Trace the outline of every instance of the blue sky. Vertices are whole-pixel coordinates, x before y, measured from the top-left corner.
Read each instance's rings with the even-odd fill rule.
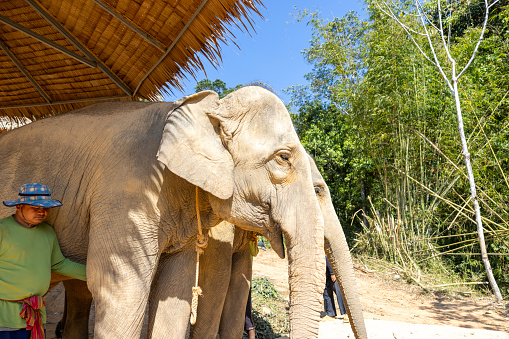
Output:
[[[311,69],[302,56],[301,51],[309,47],[309,41],[311,37],[311,28],[303,22],[298,23],[295,17],[296,12],[305,9],[321,11],[323,17],[330,19],[342,16],[352,10],[362,12],[363,3],[358,0],[307,0],[264,0],[265,8],[261,8],[261,13],[265,19],[255,17],[255,32],[250,35],[234,28],[233,32],[240,50],[232,43],[222,46],[222,64],[216,69],[203,57],[206,75],[201,71],[196,73],[196,79],[201,80],[207,78],[211,80],[221,79],[230,87],[255,81],[261,81],[271,86],[286,104],[290,98],[282,90],[288,87],[294,85],[307,83],[304,77]],[[174,89],[174,95],[164,98],[168,101],[173,101],[194,92],[196,81],[189,75],[184,84],[184,93]]]

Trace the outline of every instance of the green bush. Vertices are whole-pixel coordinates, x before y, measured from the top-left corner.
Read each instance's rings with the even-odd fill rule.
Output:
[[[271,339],[278,338],[289,333],[289,312],[288,301],[283,299],[268,278],[253,278],[251,285],[252,302],[253,310],[253,315],[255,326],[256,338],[267,339]]]

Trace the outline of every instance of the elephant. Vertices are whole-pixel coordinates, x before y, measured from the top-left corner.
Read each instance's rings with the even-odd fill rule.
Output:
[[[203,324],[205,328],[209,327],[205,333],[200,332],[196,338],[212,338],[212,333],[217,333],[221,315],[227,316],[227,321],[222,322],[226,331],[221,333],[220,338],[239,338],[243,335],[233,335],[232,330],[239,328],[233,324],[243,324],[245,307],[251,276],[251,256],[248,242],[253,238],[255,233],[241,229],[226,221],[222,221],[208,231],[208,245],[200,258],[199,285],[203,289],[203,294],[198,303],[198,318],[196,326]],[[61,280],[65,288],[65,304],[63,316],[57,327],[57,337],[77,339],[87,339],[90,308],[92,301],[92,296],[88,290],[85,282],[53,273],[52,283],[55,287]],[[159,316],[162,322],[173,322],[176,317],[175,312]],[[241,305],[240,308],[227,306],[230,302],[234,305]],[[231,299],[227,301],[227,291]],[[160,260],[166,260],[164,254]],[[192,286],[186,286],[190,292]],[[155,327],[152,320],[150,327]],[[151,287],[156,291],[158,286]],[[233,311],[230,315],[226,310]],[[222,309],[222,312],[212,311]],[[239,291],[234,293],[233,289]]]
[[[65,289],[64,310],[62,318],[57,325],[55,331],[55,337],[58,338],[85,339],[89,339],[88,328],[90,312],[93,299],[85,281],[74,279],[52,272],[51,281],[49,290],[56,286],[61,282],[63,283]]]
[[[197,321],[195,325],[191,327],[190,338],[215,338],[218,333],[220,338],[241,338],[243,330],[245,307],[247,301],[252,272],[251,257],[248,243],[253,235],[224,221],[221,225],[211,230],[213,240],[204,251],[203,258],[203,263],[200,267],[200,284],[204,296],[198,305]],[[368,339],[354,275],[352,261],[344,233],[332,203],[330,192],[313,159],[309,156],[315,193],[320,205],[324,220],[324,236],[325,250],[338,280],[350,320],[351,327],[357,339]]]
[[[199,285],[204,293],[198,304],[197,317],[196,323],[190,327],[190,338],[215,338],[218,333],[220,338],[242,338],[244,326],[246,306],[252,275],[252,258],[249,243],[255,234],[239,228],[227,222],[223,222],[210,231],[209,245],[204,250],[203,257],[200,263]]]
[[[220,338],[241,338],[243,330],[245,307],[248,296],[252,272],[252,266],[249,242],[253,237],[254,233],[241,229],[226,221],[222,222],[209,230],[209,241],[200,260],[199,275],[199,285],[204,292],[198,304],[197,321],[190,329],[190,339],[215,338],[218,333]],[[316,197],[319,201],[325,222],[324,227],[325,243],[329,243],[329,257],[335,258],[333,268],[340,283],[351,321],[350,322],[356,338],[367,338],[365,326],[348,248],[343,231],[331,202],[330,192],[313,159],[310,156],[311,170]],[[86,299],[88,294],[79,287],[83,282],[75,280],[74,285],[66,284],[66,310],[71,310],[69,317],[70,326],[65,327],[65,338],[87,338],[88,313],[79,313],[90,309],[91,296]],[[174,312],[166,314],[160,314],[160,321],[173,322],[175,318]],[[163,286],[152,286],[153,294],[159,288]],[[343,263],[338,267],[338,262]],[[191,290],[191,285],[186,288]]]
[[[140,336],[143,318],[152,286],[162,286],[173,277],[174,283],[151,298],[152,316],[162,315],[169,306],[184,317],[172,324],[151,328],[150,337],[171,336],[181,338],[189,318],[191,292],[180,287],[193,284],[196,259],[195,238],[201,223],[204,231],[225,220],[244,229],[265,235],[280,257],[284,257],[283,233],[286,239],[290,280],[290,325],[292,338],[315,338],[318,334],[322,287],[324,283],[323,230],[324,221],[314,191],[309,162],[283,102],[272,92],[258,86],[245,86],[220,100],[216,92],[206,91],[188,96],[174,103],[116,102],[94,104],[72,112],[43,119],[4,133],[0,137],[0,176],[2,183],[0,198],[7,200],[26,182],[40,182],[50,186],[54,197],[63,202],[63,206],[50,213],[47,220],[54,228],[64,255],[74,261],[87,264],[87,285],[94,299],[96,315],[94,333],[97,338],[136,338]],[[1,207],[0,218],[9,215],[12,211]]]

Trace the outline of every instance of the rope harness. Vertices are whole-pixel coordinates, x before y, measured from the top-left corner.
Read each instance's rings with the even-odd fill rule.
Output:
[[[202,232],[200,215],[199,204],[199,189],[196,185],[196,208],[198,229],[198,233],[196,243],[196,247],[197,257],[196,264],[195,285],[192,289],[192,296],[191,313],[190,322],[193,326],[196,322],[197,317],[198,297],[202,295],[202,289],[198,286],[199,272],[199,256],[203,253],[203,249],[207,247],[208,242],[208,238],[207,234],[203,234]]]

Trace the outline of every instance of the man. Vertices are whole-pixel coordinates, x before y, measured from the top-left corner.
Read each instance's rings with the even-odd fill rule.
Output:
[[[49,209],[63,205],[60,201],[51,199],[49,186],[29,183],[22,186],[19,192],[19,199],[12,201],[3,201],[4,205],[10,207],[16,206],[15,214],[0,220],[0,339],[35,339],[44,338],[44,332],[43,325],[46,320],[46,312],[42,297],[48,290],[51,278],[51,270],[70,277],[86,281],[86,270],[85,265],[75,263],[63,257],[59,247],[57,237],[52,227],[43,222],[48,215]]]
[[[341,316],[337,318],[343,318],[343,322],[349,322],[346,309],[341,293],[339,286],[333,271],[330,262],[326,256],[326,285],[323,294],[324,302],[324,306],[325,316],[321,320],[330,320],[337,317],[336,309],[334,299],[334,294],[335,292]]]

